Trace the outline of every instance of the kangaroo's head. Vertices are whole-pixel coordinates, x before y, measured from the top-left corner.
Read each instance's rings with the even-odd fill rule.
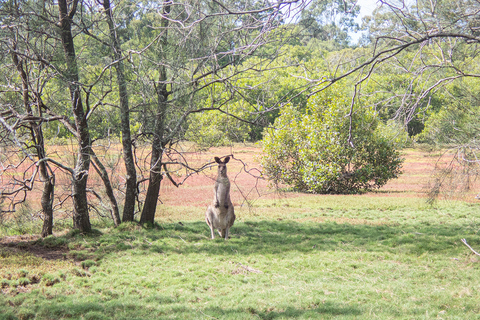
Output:
[[[230,158],[228,155],[223,161],[218,157],[214,157],[215,161],[218,165],[218,174],[222,176],[226,176],[227,171],[226,164],[229,162]]]

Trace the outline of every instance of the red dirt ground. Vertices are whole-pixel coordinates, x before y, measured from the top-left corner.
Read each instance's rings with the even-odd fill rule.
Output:
[[[254,177],[243,170],[243,163],[247,164],[246,168],[259,177],[261,168],[257,160],[261,153],[261,149],[257,147],[247,147],[239,146],[234,149],[227,150],[223,148],[214,149],[202,157],[207,162],[215,154],[222,155],[233,154],[235,158],[229,162],[228,169],[229,176],[232,183],[232,198],[236,206],[246,200],[253,201],[259,198],[266,199],[279,196],[274,189],[269,188],[268,181]],[[383,187],[377,191],[367,193],[365,196],[375,197],[396,196],[400,194],[405,197],[426,197],[428,186],[438,160],[438,156],[416,150],[407,150],[404,155],[403,174],[397,179],[392,180]],[[208,205],[213,197],[213,186],[216,174],[216,167],[200,175],[196,175],[187,180],[182,187],[176,188],[168,181],[162,185],[160,198],[163,203],[170,205],[187,205],[203,207]],[[281,197],[296,197],[304,194],[293,193],[283,193]]]
[[[213,148],[206,152],[196,151],[190,146],[183,146],[184,157],[189,160],[189,165],[199,167],[207,163],[211,163],[211,167],[192,175],[178,188],[165,178],[162,182],[159,199],[164,205],[205,207],[210,203],[213,197],[213,187],[216,175],[216,165],[213,161],[213,156],[233,156],[228,165],[228,174],[232,184],[231,193],[232,199],[235,205],[239,205],[246,201],[254,201],[260,198],[264,199],[278,196],[274,189],[269,188],[268,183],[261,174],[261,169],[258,159],[261,153],[261,147],[250,145],[238,144],[231,147]],[[424,196],[439,156],[416,150],[406,150],[405,155],[405,161],[403,165],[403,173],[398,179],[392,180],[378,191],[366,194],[366,196],[380,197],[401,195],[405,196]],[[122,185],[124,181],[123,174],[124,170],[119,145],[111,145],[107,147],[96,147],[97,156],[104,155],[103,159],[112,174],[112,185]],[[70,191],[69,177],[57,168],[56,173],[56,202],[65,199]],[[4,171],[0,178],[0,189],[4,187],[16,174],[17,178],[24,173],[32,174],[33,167],[28,167],[28,163],[24,162],[14,170]],[[39,199],[42,185],[37,180],[32,191],[27,194],[27,199],[30,211],[35,212],[40,209]],[[75,150],[69,147],[60,147],[56,146],[51,148],[49,156],[58,158],[74,160]],[[98,175],[92,167],[89,178],[89,187],[99,194],[103,194],[103,185]],[[137,155],[140,164],[145,169],[148,164],[148,148],[138,150]],[[177,182],[183,179],[179,172],[172,173]],[[296,197],[298,193],[283,193],[281,197]],[[62,211],[68,213],[68,199]],[[469,198],[473,199],[475,194],[469,194]],[[118,197],[121,204],[121,195],[119,191]],[[146,187],[144,183],[141,187],[144,191]],[[480,188],[476,188],[477,193]]]

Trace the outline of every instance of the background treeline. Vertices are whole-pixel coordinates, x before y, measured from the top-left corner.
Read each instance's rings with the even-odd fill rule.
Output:
[[[277,38],[265,44],[254,53],[238,61],[224,61],[226,76],[235,75],[228,79],[230,88],[225,88],[223,82],[197,91],[195,103],[206,109],[193,113],[183,125],[178,138],[196,142],[205,147],[227,145],[232,142],[259,141],[263,138],[263,129],[273,124],[283,105],[290,104],[305,110],[308,99],[318,91],[318,87],[312,86],[312,82],[347,72],[364,62],[370,57],[372,44],[364,39],[358,44],[352,44],[345,40],[322,40],[327,36],[318,34],[303,25],[305,21],[294,24],[283,23],[275,32]],[[478,102],[475,94],[479,85],[476,79],[454,81],[448,78],[455,74],[455,70],[432,73],[421,78],[394,64],[384,64],[377,67],[357,95],[358,105],[373,108],[384,124],[393,124],[390,120],[395,120],[395,128],[389,126],[386,130],[404,130],[418,142],[435,143],[449,143],[460,138],[454,138],[453,117],[458,118],[456,124],[467,130],[467,123],[473,123],[478,110]],[[118,84],[111,63],[108,46],[93,40],[87,35],[80,34],[75,37],[82,49],[81,60],[85,64],[79,73],[87,85],[98,80],[94,76],[102,75],[101,84],[96,83],[88,94],[95,98],[95,110],[89,120],[92,139],[121,138],[120,113],[118,109],[119,94],[114,89]],[[132,54],[131,61],[126,59],[125,77],[127,81],[130,105],[130,126],[132,134],[140,137],[153,131],[155,115],[154,88],[141,82],[154,82],[157,76],[155,68],[149,68],[144,60],[136,62]],[[124,51],[140,50],[155,41],[156,33],[148,32],[152,27],[147,15],[136,16],[134,11],[123,28],[118,30]],[[422,60],[415,60],[418,48],[412,47],[400,54],[397,59],[412,62],[408,69],[421,69],[425,63],[435,64],[441,51],[431,48],[423,52]],[[53,120],[44,125],[45,138],[59,143],[71,141],[72,134],[66,127]],[[45,99],[57,107],[61,102],[66,84],[59,81],[45,82]],[[335,91],[341,90],[348,106],[358,78],[350,77],[335,84]],[[478,62],[466,52],[464,57],[457,57],[456,61],[472,72],[476,71]],[[449,82],[443,86],[425,94],[424,89],[441,81]],[[4,73],[4,78],[12,82],[20,76],[10,67],[10,75]],[[172,49],[176,61],[180,66],[182,62],[177,51]],[[417,104],[414,111],[406,109],[413,101]],[[3,65],[12,67],[8,59],[3,59]],[[8,101],[9,92],[2,96]],[[177,98],[180,102],[182,97],[180,91]],[[170,46],[177,46],[174,39]],[[14,94],[9,99],[16,99]]]

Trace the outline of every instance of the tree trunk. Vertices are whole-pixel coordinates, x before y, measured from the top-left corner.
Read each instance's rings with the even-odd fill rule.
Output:
[[[111,205],[112,214],[112,218],[116,227],[121,223],[119,212],[118,204],[116,200],[110,180],[106,169],[96,155],[92,149],[92,158],[94,166],[97,172],[100,176],[104,184],[106,191],[106,193]]]
[[[52,174],[51,176],[41,177],[44,181],[43,191],[42,194],[41,201],[43,216],[43,221],[44,221],[41,234],[42,237],[45,237],[53,233],[53,211],[54,189],[54,177]]]
[[[54,173],[48,168],[48,164],[43,160],[46,154],[42,128],[40,123],[32,122],[30,129],[30,135],[35,147],[37,156],[40,176],[41,181],[43,181],[43,188],[41,201],[43,220],[43,224],[41,236],[45,237],[53,233],[53,210],[54,188]],[[30,105],[29,90],[29,83],[28,76],[24,69],[24,64],[19,58],[16,52],[16,40],[14,40],[12,44],[13,48],[12,53],[12,59],[22,81],[22,94],[25,112],[29,115],[33,117],[33,111]],[[40,98],[37,94],[36,97],[39,117],[41,117],[42,111],[42,106]]]
[[[155,216],[161,182],[163,178],[160,168],[155,166],[150,168],[149,183],[144,206],[142,212],[140,222],[141,224],[148,222],[153,224]],[[153,152],[152,153],[151,164],[156,158],[156,161],[161,162],[162,153],[160,150],[160,153],[156,152],[158,154],[154,157]]]
[[[162,159],[164,147],[163,137],[164,133],[164,123],[166,114],[168,94],[169,94],[166,89],[166,85],[160,81],[159,87],[157,87],[158,107],[157,115],[155,125],[155,131],[152,146],[152,153],[150,163],[149,183],[145,200],[145,204],[142,211],[140,223],[144,223],[149,222],[153,224],[157,205],[161,182],[163,178],[161,170],[162,170]],[[166,78],[166,71],[164,67],[161,67],[160,78],[164,82]]]
[[[124,67],[122,57],[122,53],[116,32],[109,0],[104,0],[103,4],[107,18],[112,46],[114,59],[116,62],[115,66],[119,92],[119,99],[121,118],[122,145],[124,161],[126,170],[126,186],[125,199],[123,213],[123,221],[134,221],[135,202],[137,194],[137,178],[135,164],[132,149],[132,143],[129,117],[130,119],[130,114],[128,98],[127,84],[124,75]]]
[[[169,93],[167,89],[167,71],[165,65],[161,65],[159,68],[159,78],[158,85],[155,87],[157,95],[157,112],[155,124],[155,130],[152,145],[152,154],[150,164],[150,168],[149,183],[145,200],[145,204],[142,211],[140,223],[151,222],[153,225],[154,221],[160,186],[163,177],[162,174],[162,159],[164,148],[166,144],[164,140],[165,122],[166,112],[168,105],[168,99]],[[167,45],[168,27],[169,20],[163,17],[162,22],[162,26],[163,34],[160,40],[163,48],[165,51]],[[163,6],[163,16],[166,17],[170,12],[170,4],[168,4]]]
[[[74,208],[73,219],[73,227],[83,232],[91,232],[91,227],[88,210],[87,192],[86,191],[90,161],[91,147],[90,137],[87,120],[83,107],[80,91],[78,68],[77,64],[72,32],[72,20],[77,8],[78,0],[69,1],[65,0],[58,0],[59,14],[59,22],[60,34],[66,58],[67,68],[65,76],[68,83],[72,105],[72,109],[76,127],[77,139],[79,147],[77,161],[72,176],[72,192]],[[70,11],[67,5],[70,4]]]
[[[53,233],[53,203],[54,199],[55,177],[53,172],[46,161],[42,161],[46,156],[44,139],[41,124],[35,124],[34,122],[35,141],[39,163],[39,169],[41,180],[43,183],[43,189],[41,199],[43,218],[44,223],[43,224],[41,236],[45,237]],[[41,116],[42,103],[38,96],[37,98],[38,113]]]

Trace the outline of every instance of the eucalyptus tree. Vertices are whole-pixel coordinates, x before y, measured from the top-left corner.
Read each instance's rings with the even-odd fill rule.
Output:
[[[436,142],[454,151],[454,161],[449,162],[448,166],[439,170],[432,186],[431,194],[434,198],[444,188],[456,190],[460,187],[467,191],[480,172],[479,149],[480,127],[478,121],[478,100],[470,93],[477,91],[480,70],[479,66],[480,42],[480,2],[468,0],[451,2],[438,1],[417,1],[410,5],[387,2],[377,18],[371,21],[370,26],[377,43],[382,44],[383,48],[389,47],[397,51],[402,50],[412,52],[404,58],[392,61],[397,68],[411,74],[411,88],[417,88],[418,93],[415,98],[400,106],[407,115],[406,122],[414,118],[415,114],[434,114],[426,121],[427,133],[431,137],[434,132]],[[433,102],[439,97],[443,100],[441,107],[436,107]],[[449,181],[457,181],[447,186]]]
[[[88,111],[84,110],[83,99],[81,93],[82,89],[80,82],[79,70],[74,41],[74,34],[72,29],[73,21],[77,11],[79,0],[58,0],[58,19],[57,24],[59,37],[60,37],[65,57],[65,68],[63,76],[67,84],[70,95],[71,108],[74,120],[76,137],[78,146],[77,160],[74,168],[70,170],[72,181],[72,196],[74,208],[73,225],[82,232],[89,232],[91,228],[88,210],[87,191],[87,183],[90,165],[91,145],[91,140],[87,118]]]
[[[349,40],[349,32],[353,32],[357,31],[359,27],[355,20],[359,13],[360,9],[356,1],[334,0],[328,1],[311,1],[306,9],[301,12],[299,19],[298,24],[302,29],[300,33],[304,40],[315,39],[334,42],[338,48],[344,47],[348,46]]]
[[[41,234],[43,237],[52,234],[53,220],[53,207],[55,183],[55,173],[50,164],[44,160],[46,157],[45,142],[42,124],[50,119],[44,116],[44,106],[41,98],[46,79],[41,74],[47,72],[41,57],[52,53],[35,32],[28,29],[42,27],[46,24],[34,16],[22,16],[19,9],[14,2],[4,2],[0,7],[0,19],[2,26],[0,33],[0,53],[2,57],[1,73],[2,77],[0,104],[0,110],[1,134],[7,157],[11,160],[15,158],[19,164],[32,160],[35,164],[28,170],[32,174],[19,179],[8,174],[8,167],[3,165],[1,174],[11,179],[2,179],[1,197],[11,198],[9,209],[14,210],[16,205],[25,201],[26,193],[31,190],[38,176],[43,184],[41,201],[43,225]]]
[[[20,13],[21,19],[35,17],[43,23],[41,27],[25,24],[23,20],[15,25],[19,31],[36,35],[33,43],[40,43],[49,50],[48,54],[38,50],[28,55],[18,53],[22,58],[42,65],[42,91],[33,96],[42,113],[37,123],[43,128],[49,129],[53,120],[63,125],[62,131],[73,136],[78,149],[75,156],[75,163],[40,155],[36,163],[54,165],[71,175],[74,227],[86,232],[90,231],[88,190],[87,184],[91,166],[98,171],[104,183],[116,223],[119,223],[118,208],[108,173],[95,153],[93,141],[104,137],[104,131],[121,133],[124,162],[127,170],[123,221],[132,220],[135,212],[135,197],[144,200],[140,221],[153,223],[162,180],[165,176],[178,186],[183,181],[175,181],[172,174],[181,171],[187,176],[209,165],[194,168],[187,163],[177,145],[187,129],[189,116],[207,111],[215,111],[247,122],[252,121],[229,112],[229,101],[245,98],[245,92],[257,90],[245,84],[241,77],[251,77],[251,71],[261,72],[269,68],[268,62],[282,53],[282,45],[289,42],[294,35],[285,32],[285,24],[296,22],[295,17],[307,7],[309,0],[261,1],[196,1],[192,0],[174,1],[109,0],[97,1],[82,0],[36,1],[5,1]],[[137,163],[132,150],[136,140],[146,140],[151,142],[150,162],[146,172]],[[121,119],[103,130],[105,117]],[[131,125],[141,124],[140,129],[132,135]],[[274,109],[253,110],[258,115]],[[345,10],[357,10],[349,4]],[[4,39],[6,44],[11,39],[10,35]],[[23,41],[30,45],[33,41]]]
[[[2,8],[18,14],[18,20],[13,24],[7,23],[8,11],[2,18],[2,30],[9,30],[2,39],[6,53],[10,49],[16,32],[25,36],[21,45],[31,51],[14,50],[17,56],[38,68],[37,86],[31,81],[24,85],[29,87],[28,101],[24,100],[25,107],[35,104],[39,113],[35,119],[38,129],[51,130],[51,123],[56,122],[63,126],[60,131],[75,138],[77,149],[74,163],[64,159],[54,159],[46,154],[38,154],[34,165],[53,165],[69,174],[72,186],[71,197],[73,201],[73,226],[84,232],[91,231],[87,182],[92,164],[102,177],[114,212],[114,219],[118,222],[118,208],[107,173],[92,147],[94,139],[103,137],[98,125],[103,120],[100,113],[111,115],[116,106],[116,99],[112,92],[118,92],[118,100],[124,158],[127,168],[127,186],[123,220],[133,220],[134,206],[133,200],[137,195],[137,185],[149,181],[140,221],[153,223],[161,179],[166,176],[173,181],[171,171],[183,167],[190,173],[194,171],[174,148],[176,142],[183,137],[189,115],[211,109],[229,115],[228,109],[222,108],[229,99],[239,93],[234,80],[248,69],[258,67],[254,65],[243,65],[245,58],[254,55],[258,48],[270,41],[269,37],[282,22],[283,17],[297,14],[304,6],[303,1],[161,1],[119,1],[113,4],[109,1],[66,0],[37,2],[25,0],[3,2]],[[141,136],[151,139],[152,147],[148,178],[143,178],[143,171],[138,179],[131,150],[133,143],[129,124],[131,120],[142,123]],[[17,133],[8,121],[27,123],[23,116],[28,110],[13,114],[6,103],[2,103],[2,122],[4,129],[14,137]],[[12,78],[13,92],[20,93],[23,81]],[[3,64],[4,79],[8,79],[8,65]],[[26,22],[34,18],[41,22],[35,25]],[[40,50],[31,44],[48,48],[48,52]],[[19,73],[21,79],[21,68],[17,68]],[[116,69],[116,76],[110,71]]]
[[[128,94],[127,81],[125,77],[124,62],[125,57],[122,53],[121,43],[117,31],[118,27],[114,18],[111,0],[103,0],[103,7],[108,26],[110,42],[109,42],[113,56],[114,65],[116,70],[118,93],[119,91],[119,103],[121,123],[122,147],[126,172],[125,195],[123,214],[123,221],[133,221],[135,210],[135,204],[137,193],[137,176],[132,148],[132,140],[130,126],[130,112]]]
[[[285,41],[279,37],[270,37],[281,24],[286,14],[296,15],[304,6],[303,1],[181,1],[165,1],[163,2],[142,2],[130,23],[134,27],[137,20],[143,26],[142,30],[129,29],[133,33],[127,44],[132,51],[134,42],[142,51],[133,58],[135,71],[142,86],[143,97],[141,103],[144,107],[142,115],[144,117],[142,133],[152,141],[152,147],[147,189],[140,221],[153,223],[162,179],[167,176],[174,183],[171,172],[183,169],[189,174],[195,171],[184,160],[181,154],[175,148],[176,142],[183,137],[189,115],[211,110],[231,115],[226,107],[228,101],[240,93],[236,81],[245,71],[256,67],[260,68],[261,64],[249,65],[244,62],[246,58],[255,55],[257,49],[274,39]],[[271,59],[269,55],[263,59]]]
[[[34,162],[34,166],[40,168],[41,181],[53,181],[53,172],[50,165],[67,172],[71,181],[71,189],[70,196],[73,202],[73,226],[85,233],[91,230],[87,184],[92,156],[95,164],[95,168],[105,178],[105,171],[92,149],[92,141],[88,123],[91,119],[93,112],[110,90],[105,90],[104,94],[92,91],[98,79],[89,84],[82,83],[82,74],[85,79],[84,66],[76,51],[76,42],[83,26],[82,19],[88,6],[88,2],[76,0],[72,1],[62,0],[55,2],[39,1],[7,1],[2,3],[2,46],[5,51],[10,53],[14,65],[20,76],[8,78],[9,65],[2,64],[3,84],[6,89],[2,98],[2,117],[3,133],[9,134],[27,157]],[[59,122],[75,138],[78,149],[73,163],[68,159],[55,159],[46,154],[43,133],[52,122]],[[45,184],[45,188],[50,188],[48,201],[50,208],[45,220],[50,225],[42,235],[51,234],[51,207],[53,200],[53,187]],[[21,140],[17,138],[27,127],[34,132],[29,140],[23,135]],[[34,177],[23,180],[24,190],[31,189]],[[29,150],[33,146],[37,151],[36,160],[31,156]],[[16,98],[9,92],[22,93],[23,99]],[[9,192],[13,196],[21,189],[18,188]],[[76,18],[79,11],[81,18]],[[93,99],[98,100],[92,105]]]

